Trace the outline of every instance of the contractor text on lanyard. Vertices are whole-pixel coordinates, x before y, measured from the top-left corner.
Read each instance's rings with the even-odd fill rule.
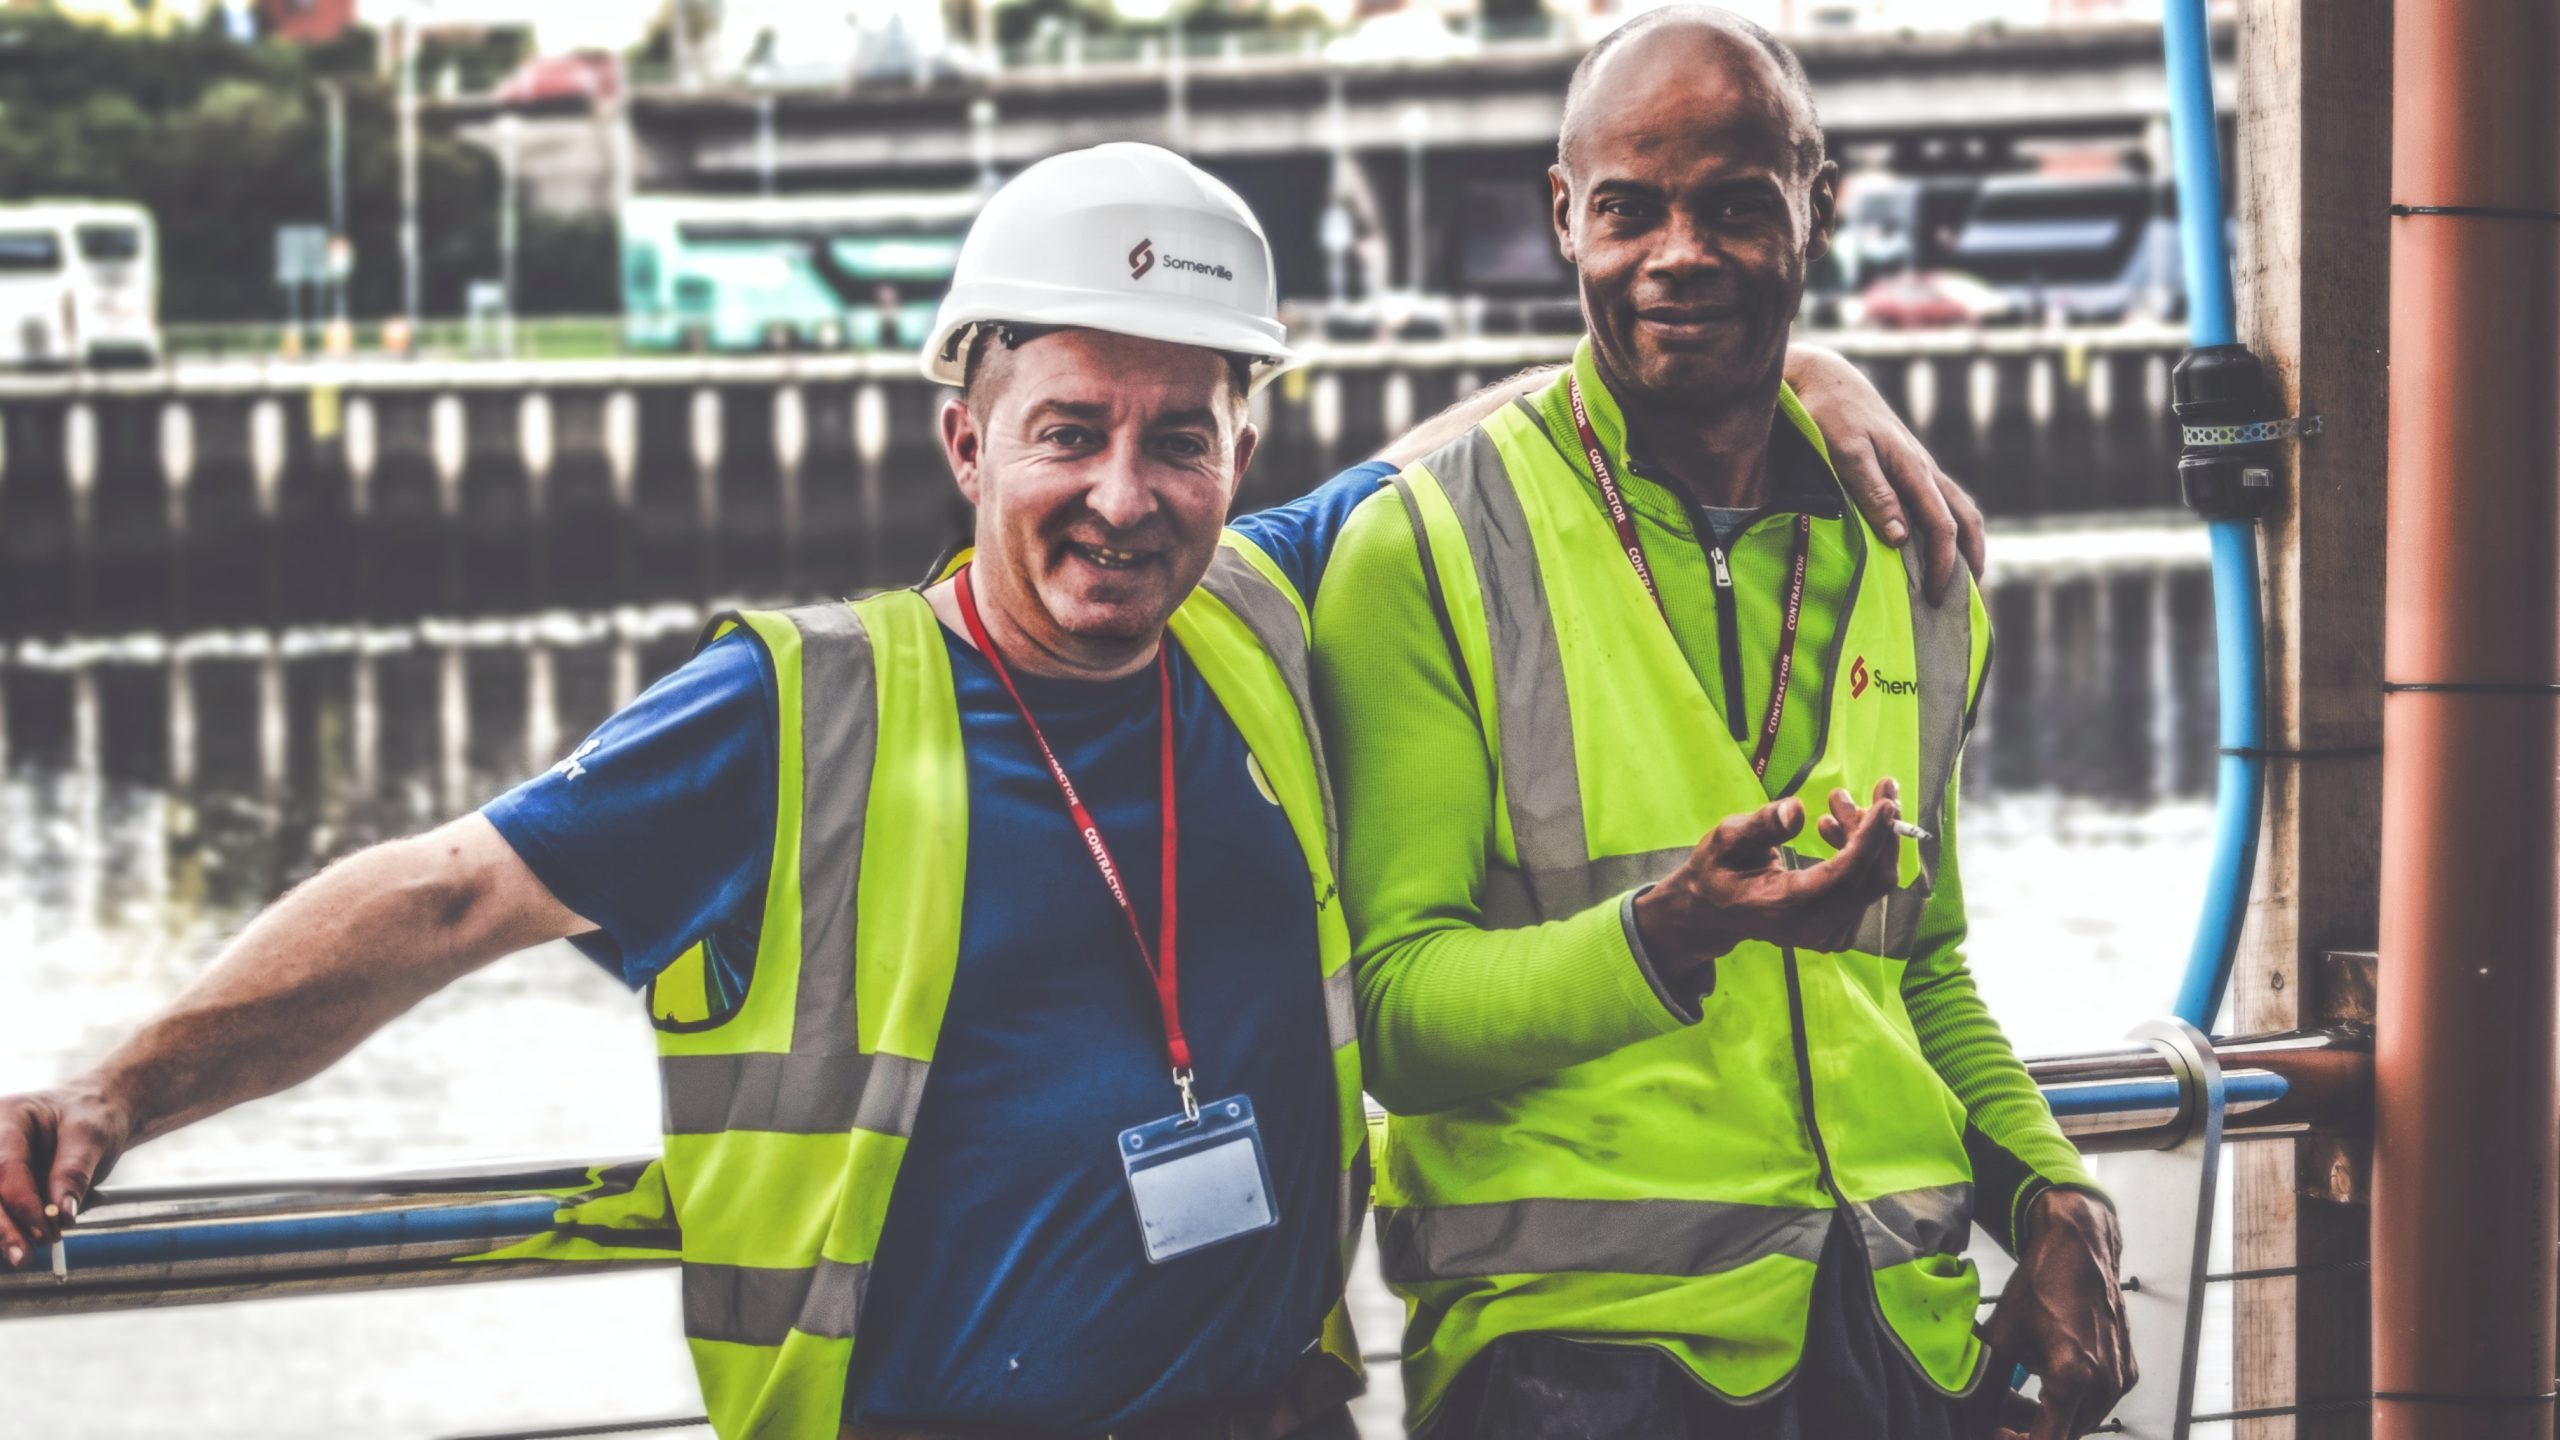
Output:
[[[1791,571],[1784,599],[1781,630],[1770,694],[1751,762],[1756,775],[1765,778],[1787,700],[1808,568],[1812,516],[1806,512],[1796,516]],[[1624,554],[1668,627],[1668,618],[1657,584],[1644,557],[1633,516],[1616,481],[1609,459],[1591,424],[1577,373],[1567,372],[1570,409],[1590,471],[1602,494]],[[1730,586],[1730,571],[1724,547],[1701,524],[1700,541],[1706,548],[1720,586]]]
[[[956,573],[956,597],[970,638],[1016,706],[1067,805],[1073,824],[1126,922],[1156,993],[1173,1075],[1188,1116],[1197,1117],[1192,1054],[1180,1017],[1177,936],[1177,855],[1179,834],[1176,801],[1176,745],[1169,664],[1161,642],[1158,655],[1162,851],[1160,924],[1152,947],[1116,864],[1094,818],[1046,738],[980,619],[967,565]]]
[[[971,640],[1012,699],[1065,801],[1084,846],[1121,911],[1155,990],[1181,1111],[1117,1131],[1115,1149],[1131,1198],[1143,1251],[1150,1264],[1172,1263],[1204,1249],[1275,1228],[1280,1218],[1263,1140],[1251,1100],[1242,1093],[1203,1102],[1195,1096],[1192,1052],[1180,1018],[1177,959],[1177,752],[1168,641],[1160,638],[1157,661],[1162,835],[1162,900],[1157,942],[1152,948],[1100,828],[1043,733],[981,621],[967,566],[956,575],[956,597]]]

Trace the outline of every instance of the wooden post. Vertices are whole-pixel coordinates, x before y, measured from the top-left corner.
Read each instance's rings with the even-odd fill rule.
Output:
[[[2269,793],[2257,888],[2225,1023],[2233,1033],[2267,1032],[2354,1018],[2363,979],[2353,959],[2328,960],[2331,952],[2371,950],[2377,922],[2385,472],[2392,15],[2389,0],[2263,0],[2243,7],[2238,35],[2238,333],[2266,363],[2287,412],[2322,415],[2324,433],[2297,445],[2295,477],[2265,525],[2269,675]],[[2234,1268],[2301,1270],[2234,1286],[2234,1408],[2305,1406],[2301,1415],[2241,1422],[2243,1440],[2369,1435],[2367,1227],[2359,1146],[2309,1140],[2260,1142],[2234,1147]]]

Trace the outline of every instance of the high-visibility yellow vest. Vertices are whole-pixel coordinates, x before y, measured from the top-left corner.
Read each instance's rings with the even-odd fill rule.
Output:
[[[1378,1152],[1378,1223],[1385,1276],[1411,1304],[1404,1366],[1411,1418],[1427,1422],[1466,1362],[1497,1336],[1524,1331],[1655,1345],[1725,1396],[1748,1400],[1786,1382],[1801,1356],[1817,1259],[1836,1212],[1845,1206],[1862,1237],[1881,1317],[1922,1374],[1950,1394],[1972,1385],[1984,1354],[1972,1331],[1979,1285],[1964,1248],[1972,1204],[1962,1104],[1924,1058],[1899,988],[1938,860],[1935,839],[1902,845],[1899,888],[1872,908],[1853,949],[1820,955],[1749,941],[1719,960],[1701,1021],[1516,1089],[1435,1113],[1389,1117]],[[1706,830],[1770,798],[1640,582],[1575,460],[1575,436],[1550,437],[1533,409],[1515,404],[1397,478],[1433,597],[1497,766],[1497,814],[1482,909],[1487,928],[1523,927],[1575,914],[1675,871]],[[1831,653],[1797,657],[1829,675],[1816,757],[1791,787],[1817,804],[1835,786],[1863,799],[1884,775],[1899,779],[1911,819],[1936,835],[1988,651],[1968,588],[1931,607],[1900,559],[1853,515],[1846,523],[1856,569]],[[1791,863],[1813,863],[1832,853],[1808,822]],[[1820,449],[1819,433],[1789,395],[1784,413]]]
[[[695,946],[651,986],[665,1102],[665,1154],[644,1172],[605,1175],[565,1199],[554,1231],[497,1255],[585,1259],[681,1254],[684,1328],[717,1433],[830,1440],[839,1432],[867,1277],[919,1108],[956,969],[966,875],[968,794],[960,725],[942,632],[924,597],[901,590],[850,603],[724,616],[709,638],[745,628],[773,660],[779,789],[768,895],[750,986],[732,1014],[707,1001],[707,955]],[[1368,1195],[1353,977],[1334,867],[1338,851],[1330,789],[1314,741],[1304,605],[1273,562],[1233,534],[1168,627],[1241,733],[1299,840],[1316,909],[1320,973],[1339,1104],[1338,1236],[1345,1273]],[[1322,1330],[1322,1350],[1356,1374],[1360,1359],[1339,1303]]]

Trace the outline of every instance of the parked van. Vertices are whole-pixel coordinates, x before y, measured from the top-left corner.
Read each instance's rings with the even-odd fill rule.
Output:
[[[0,206],[0,365],[20,368],[155,364],[162,353],[157,307],[157,252],[155,227],[148,211],[132,203],[100,201],[40,201]]]

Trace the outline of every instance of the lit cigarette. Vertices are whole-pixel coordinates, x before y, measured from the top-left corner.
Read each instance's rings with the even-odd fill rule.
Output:
[[[1930,832],[1915,824],[1902,820],[1895,820],[1892,825],[1896,834],[1904,838],[1919,841],[1925,841],[1933,838]]]

